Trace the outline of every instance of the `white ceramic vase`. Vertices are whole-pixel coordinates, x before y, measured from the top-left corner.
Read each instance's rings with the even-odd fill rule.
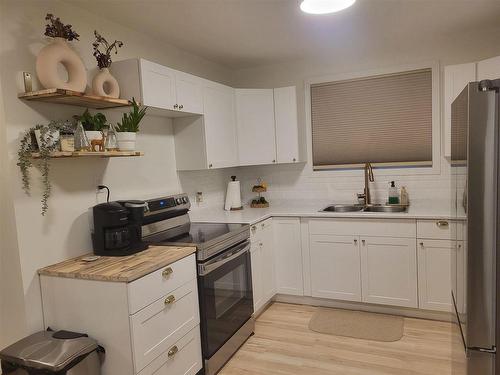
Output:
[[[108,68],[102,68],[94,77],[92,83],[92,88],[95,95],[106,97],[115,98],[119,98],[120,91],[118,81],[110,73]]]
[[[101,140],[103,137],[103,133],[100,131],[85,131],[85,133],[89,142],[90,142],[93,140]]]
[[[50,44],[42,48],[37,56],[36,65],[36,70],[38,78],[42,85],[46,88],[55,88],[71,90],[79,92],[84,92],[87,84],[87,73],[84,64],[76,52],[70,47],[65,39],[58,37]],[[67,72],[68,76],[67,82],[59,76],[58,69],[59,64],[63,65]]]
[[[118,143],[118,147],[120,151],[133,151],[135,150],[136,138],[136,133],[134,132],[116,132],[117,141]]]

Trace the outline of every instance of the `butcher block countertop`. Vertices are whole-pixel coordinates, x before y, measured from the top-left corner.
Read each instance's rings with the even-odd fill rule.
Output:
[[[151,246],[146,250],[129,256],[115,257],[106,257],[102,256],[98,260],[90,262],[83,261],[82,258],[94,255],[88,254],[61,262],[41,269],[37,272],[41,275],[80,279],[116,282],[131,282],[159,269],[171,264],[196,252],[196,247],[158,246]]]

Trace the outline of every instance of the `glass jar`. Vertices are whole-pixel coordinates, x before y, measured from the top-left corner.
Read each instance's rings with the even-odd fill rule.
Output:
[[[65,130],[60,132],[60,148],[62,152],[74,152],[75,150],[75,141],[74,132]]]

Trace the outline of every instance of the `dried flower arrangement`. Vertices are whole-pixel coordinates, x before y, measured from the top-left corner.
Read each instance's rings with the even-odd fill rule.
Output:
[[[94,51],[93,54],[96,59],[99,69],[108,68],[110,67],[112,62],[111,57],[111,53],[114,49],[115,54],[119,53],[118,52],[118,48],[122,48],[124,42],[116,40],[111,44],[95,30],[94,33],[95,37],[95,41],[93,43],[93,47]],[[105,51],[103,52],[99,49],[101,45],[105,48]]]
[[[44,35],[55,38],[58,37],[63,38],[69,41],[71,41],[75,39],[78,40],[80,35],[76,32],[72,30],[72,25],[66,25],[62,23],[59,17],[56,18],[53,14],[48,13],[45,18],[45,20],[50,22],[46,26]]]

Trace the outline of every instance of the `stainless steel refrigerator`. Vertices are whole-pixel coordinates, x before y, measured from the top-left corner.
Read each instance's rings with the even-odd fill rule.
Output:
[[[489,375],[500,374],[500,363],[496,354],[496,346],[500,339],[500,298],[497,298],[500,287],[499,247],[500,201],[498,193],[499,181],[499,98],[500,78],[499,80],[475,82],[467,85],[452,105],[452,125],[451,130],[452,150],[451,154],[452,198],[457,222],[456,241],[457,246],[452,261],[452,293],[454,309],[453,342],[453,375]]]

